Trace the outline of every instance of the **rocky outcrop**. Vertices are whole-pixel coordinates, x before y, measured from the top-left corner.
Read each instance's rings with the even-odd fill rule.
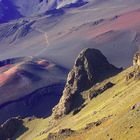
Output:
[[[95,122],[92,122],[88,124],[87,123],[85,128],[82,129],[85,130],[89,130],[94,127],[96,127],[100,125],[106,121],[107,121],[114,115],[110,115],[106,117],[104,117],[100,119]]]
[[[68,128],[65,129],[62,129],[55,133],[49,133],[48,137],[46,137],[48,138],[43,140],[61,140],[66,138],[70,136],[75,134],[77,132]]]
[[[73,110],[76,107],[82,103],[82,98],[81,98],[79,93],[89,88],[98,82],[99,82],[110,76],[111,76],[121,71],[121,69],[119,69],[114,66],[108,62],[106,58],[99,50],[95,49],[84,49],[77,58],[74,65],[72,69],[68,75],[67,82],[65,88],[63,92],[63,95],[60,100],[57,106],[54,107],[53,112],[53,117],[56,119],[62,117],[62,116],[67,114]]]
[[[88,99],[91,100],[101,94],[105,91],[114,86],[114,84],[110,82],[107,83],[98,89],[93,92],[90,92],[88,96]]]
[[[3,140],[12,139],[18,131],[19,129],[23,127],[23,121],[21,119],[17,118],[12,118],[8,120],[4,123],[4,124],[0,126],[0,140]]]
[[[140,51],[136,52],[136,53],[133,58],[133,64],[132,71],[126,75],[126,81],[129,81],[131,79],[140,79]]]
[[[133,62],[133,66],[140,66],[140,51],[139,51],[134,55]]]
[[[140,106],[140,102],[139,102],[135,104],[131,107],[131,110],[133,110],[137,109],[139,112]]]

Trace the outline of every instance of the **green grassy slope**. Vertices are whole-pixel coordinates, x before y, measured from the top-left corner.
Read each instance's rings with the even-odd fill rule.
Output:
[[[65,139],[66,140],[118,140],[140,140],[140,106],[139,106],[132,110],[132,106],[140,103],[140,80],[136,80],[132,79],[126,81],[126,75],[134,69],[132,67],[113,77],[108,79],[99,84],[100,87],[109,81],[116,85],[107,90],[103,93],[90,101],[87,101],[87,105],[77,114],[75,115],[70,114],[58,121],[58,123],[48,131],[44,131],[50,127],[49,120],[51,118],[41,119],[36,119],[29,121],[25,120],[25,125],[30,129],[22,135],[18,140],[45,140],[50,132],[56,132],[64,128],[70,128],[76,130],[76,134],[70,136],[65,138],[60,138],[61,140]],[[86,125],[93,122],[98,122],[96,121],[101,121],[101,125],[91,127],[91,128],[85,130]],[[94,86],[89,90],[84,92],[85,95],[90,93],[94,91]],[[59,140],[58,138],[55,140]]]

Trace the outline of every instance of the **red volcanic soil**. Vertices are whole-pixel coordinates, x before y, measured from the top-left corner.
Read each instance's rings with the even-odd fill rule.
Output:
[[[48,69],[54,67],[56,65],[49,62],[46,60],[40,60],[36,62],[38,63],[37,64],[44,67]]]
[[[12,68],[12,64],[7,64],[5,65],[0,67],[0,73],[1,73],[6,70],[10,68],[11,66]]]
[[[36,62],[38,63],[37,64],[41,65],[45,67],[49,65],[50,63],[48,61],[44,60],[40,60]]]
[[[110,19],[106,21],[102,24],[97,26],[94,26],[92,30],[90,29],[87,34],[89,38],[90,37],[93,37],[91,38],[98,36],[102,34],[110,31],[112,30],[116,31],[114,30],[125,30],[136,29],[140,29],[137,27],[140,27],[140,10],[136,10],[136,11],[131,12],[123,14],[124,15],[116,16],[116,18],[112,19]]]
[[[67,72],[63,70],[66,70],[59,67],[57,65],[46,60],[42,60],[32,61],[28,60],[30,61],[22,61],[12,65],[8,68],[4,68],[8,65],[6,65],[2,67],[0,67],[4,70],[0,70],[0,104],[3,104],[4,102],[18,98],[28,94],[39,88],[41,88],[53,84],[61,82],[64,82],[66,77]]]
[[[14,77],[18,69],[18,67],[16,66],[12,68],[10,68],[10,69],[6,71],[1,74],[0,75],[0,86],[1,86],[7,81],[13,77]],[[5,67],[5,66],[4,65],[4,67]]]

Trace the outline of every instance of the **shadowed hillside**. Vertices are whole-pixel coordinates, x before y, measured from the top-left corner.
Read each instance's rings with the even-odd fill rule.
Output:
[[[12,117],[15,117],[20,116],[24,118],[25,117],[30,117],[34,116],[40,118],[49,117],[47,116],[51,115],[52,109],[58,102],[61,96],[62,91],[64,87],[65,78],[67,71],[68,70],[64,68],[46,60],[42,59],[36,59],[24,57],[22,58],[13,58],[1,61],[0,64],[1,64],[0,71],[0,115],[1,113],[0,119],[0,123],[2,123],[8,119]]]

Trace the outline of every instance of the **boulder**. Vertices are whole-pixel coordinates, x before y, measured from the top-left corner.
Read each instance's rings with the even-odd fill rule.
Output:
[[[65,129],[62,129],[55,133],[49,133],[48,137],[46,137],[48,138],[43,140],[61,140],[66,138],[76,133],[77,132],[68,128]]]

